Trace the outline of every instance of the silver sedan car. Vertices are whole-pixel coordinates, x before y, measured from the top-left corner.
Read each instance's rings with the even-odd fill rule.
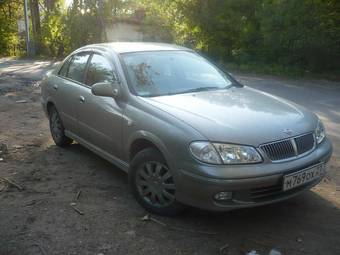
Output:
[[[231,76],[192,50],[174,45],[153,43],[108,43],[85,46],[73,52],[52,72],[47,75],[42,82],[42,105],[49,119],[51,132],[54,142],[61,147],[67,146],[76,141],[128,173],[131,189],[137,201],[149,212],[165,215],[173,215],[182,210],[184,204],[210,210],[221,211],[267,204],[287,199],[318,184],[326,172],[326,164],[332,155],[332,146],[325,134],[324,126],[315,114],[291,102],[242,85]]]

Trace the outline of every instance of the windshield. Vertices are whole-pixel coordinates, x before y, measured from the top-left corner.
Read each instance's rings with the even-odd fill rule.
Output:
[[[151,52],[138,52],[121,54],[127,70],[127,73],[130,85],[137,95],[142,96],[155,96],[176,94],[209,90],[223,89],[232,85],[232,83],[225,74],[220,71],[205,59],[197,54],[189,51],[155,51]]]

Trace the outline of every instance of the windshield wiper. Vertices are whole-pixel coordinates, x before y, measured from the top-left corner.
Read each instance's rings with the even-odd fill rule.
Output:
[[[224,87],[219,87],[215,86],[217,87],[200,87],[187,90],[185,90],[178,93],[186,93],[199,92],[203,91],[216,90],[225,89],[229,87],[230,86]]]
[[[147,97],[151,97],[164,96],[168,96],[180,94],[189,93],[205,91],[216,90],[220,90],[229,88],[233,86],[234,85],[227,85],[229,86],[221,87],[216,87],[218,86],[210,87],[200,87],[186,90],[182,91],[174,92],[169,92],[162,94],[156,94],[144,95],[140,95],[138,96]]]

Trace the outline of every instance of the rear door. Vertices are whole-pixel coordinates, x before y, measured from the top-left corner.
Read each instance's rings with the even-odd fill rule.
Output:
[[[86,67],[88,59],[90,55],[89,51],[84,53],[79,53],[75,54],[67,59],[60,70],[57,77],[53,81],[52,87],[53,87],[55,102],[56,100],[56,106],[64,125],[66,129],[74,133],[77,133],[77,106],[79,102],[79,87],[84,81]]]
[[[80,104],[78,116],[79,135],[88,142],[100,149],[118,158],[121,158],[122,152],[122,134],[123,112],[123,104],[113,98],[96,96],[91,93],[91,86],[96,83],[103,82],[114,82],[117,78],[115,67],[113,63],[108,56],[98,53],[93,53],[88,65],[86,77],[86,86],[82,86],[79,95],[84,100]]]

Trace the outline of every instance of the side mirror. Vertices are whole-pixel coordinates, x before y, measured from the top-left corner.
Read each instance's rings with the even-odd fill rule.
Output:
[[[108,97],[117,98],[119,95],[119,87],[118,83],[114,82],[113,83],[107,82],[100,82],[102,83],[97,83],[93,85],[92,84],[91,90],[92,94],[98,96]]]

